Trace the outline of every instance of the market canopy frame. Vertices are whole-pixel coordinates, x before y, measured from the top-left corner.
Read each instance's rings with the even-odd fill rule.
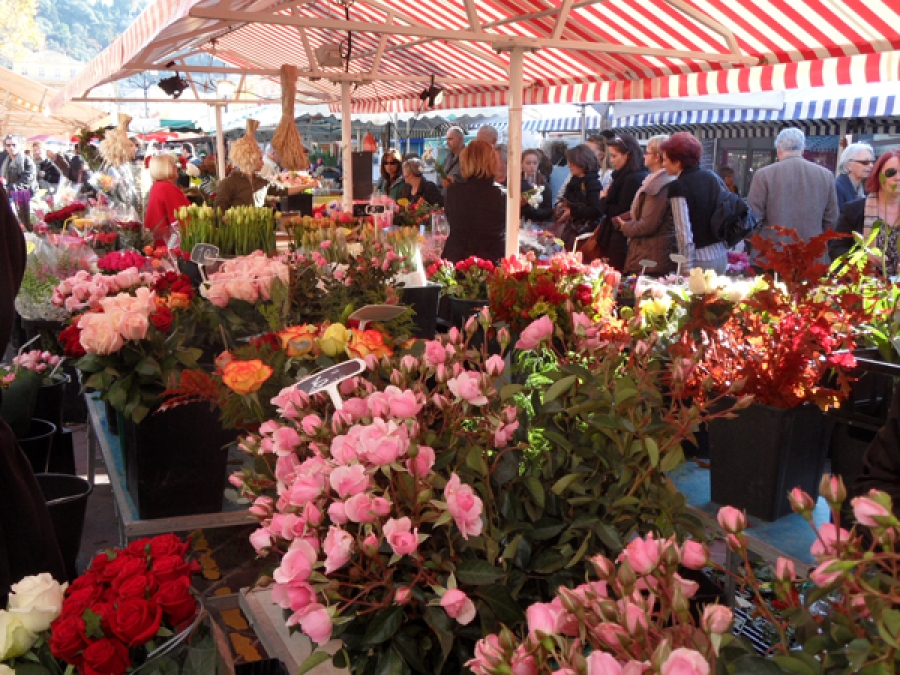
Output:
[[[566,103],[734,93],[900,79],[900,4],[879,0],[479,0],[158,0],[50,102],[53,109],[84,95],[95,86],[145,71],[175,70],[185,74],[259,75],[277,78],[280,65],[288,62],[301,68],[296,95],[303,102],[327,103],[342,112],[407,112],[422,108],[421,91],[432,81],[444,90],[443,108],[509,105],[509,176],[519,175],[522,104]],[[517,248],[519,180],[509,181],[507,252]],[[211,54],[229,66],[185,66],[185,57]],[[338,44],[340,55],[332,67],[316,51]],[[350,139],[349,115],[344,115],[343,138]],[[344,167],[349,169],[349,142],[344,142]]]

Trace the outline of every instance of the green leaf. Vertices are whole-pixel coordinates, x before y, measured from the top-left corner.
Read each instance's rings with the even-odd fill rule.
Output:
[[[658,445],[654,439],[650,437],[644,438],[644,445],[649,457],[652,466],[655,468],[659,465],[659,450]]]
[[[117,410],[123,410],[126,406],[128,397],[128,393],[124,386],[119,382],[115,382],[109,390],[107,396],[107,401]]]
[[[321,651],[315,651],[301,663],[296,674],[297,675],[303,675],[312,669],[323,663],[332,657],[327,652]]]
[[[590,532],[585,538],[582,544],[573,556],[566,566],[567,569],[572,567],[578,563],[582,559],[586,552],[588,548],[589,543],[591,539]]]
[[[575,375],[569,375],[555,382],[547,391],[544,396],[544,402],[547,403],[553,401],[572,387],[577,379]]]
[[[565,528],[565,524],[554,520],[546,519],[542,519],[534,524],[534,528],[529,534],[530,538],[535,541],[543,541],[551,539],[561,532]]]
[[[440,643],[442,652],[442,658],[440,663],[434,672],[440,673],[447,658],[452,651],[455,638],[453,631],[453,626],[451,620],[442,607],[428,606],[425,611],[425,620]]]
[[[537,477],[529,476],[524,479],[524,484],[537,506],[542,509],[545,507],[545,494],[542,482]]]
[[[463,560],[458,565],[456,571],[456,575],[460,582],[472,585],[485,585],[494,583],[506,575],[503,571],[495,567],[488,562],[483,560]]]
[[[574,482],[582,476],[579,474],[569,474],[560,479],[552,486],[551,490],[555,495],[560,495]]]
[[[474,595],[484,600],[493,611],[498,621],[507,625],[512,626],[525,620],[524,611],[520,605],[512,596],[509,589],[506,585],[494,585],[481,587],[475,591]]]
[[[403,675],[404,670],[408,671],[408,667],[398,653],[393,649],[389,648],[382,652],[378,660],[374,673],[374,675]]]
[[[563,448],[567,451],[571,452],[573,448],[573,444],[559,433],[550,429],[545,429],[542,431],[544,438]]]
[[[393,637],[402,623],[404,615],[404,607],[397,605],[389,608],[378,613],[368,626],[365,634],[363,640],[364,645],[369,646],[380,644]]]
[[[821,671],[812,667],[806,662],[792,656],[777,656],[772,659],[784,672],[791,673],[798,675],[818,675]]]
[[[140,374],[149,377],[161,377],[162,373],[159,363],[151,357],[147,356],[140,360],[135,367],[135,371]]]
[[[475,447],[474,446],[466,456],[466,466],[476,472],[482,477],[487,475],[489,471],[482,449]]]
[[[667,472],[671,471],[678,466],[684,461],[684,456],[682,448],[678,445],[676,448],[666,453],[661,462],[660,469],[663,472]]]
[[[897,638],[900,633],[900,611],[891,609],[883,611],[877,624],[879,633],[886,642],[895,648],[900,648],[900,644],[898,644]]]
[[[394,647],[409,667],[414,670],[425,675],[430,675],[429,670],[425,662],[422,645],[419,640],[412,636],[401,632],[396,635],[392,643],[393,649]]]
[[[85,624],[85,633],[88,637],[95,638],[104,638],[104,633],[101,624],[100,616],[89,609],[85,609],[82,617]]]
[[[758,656],[750,655],[746,655],[737,659],[734,663],[734,672],[743,675],[784,675],[782,670],[773,661]]]
[[[501,387],[500,392],[500,397],[501,401],[505,400],[511,397],[520,392],[523,388],[523,386],[519,384],[508,384]]]

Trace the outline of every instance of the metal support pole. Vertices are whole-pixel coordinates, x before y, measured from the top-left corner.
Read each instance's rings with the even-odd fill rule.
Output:
[[[225,170],[226,165],[225,158],[225,147],[222,116],[223,104],[215,104],[216,134],[217,171],[219,181],[226,177]]]
[[[524,49],[520,47],[513,47],[510,52],[510,68],[508,142],[506,232],[506,257],[517,255],[519,248],[519,230],[520,226],[522,129],[523,71]]]
[[[581,119],[580,130],[581,130],[580,139],[581,144],[584,144],[586,141],[586,104],[580,104],[581,115]]]
[[[341,81],[341,116],[342,138],[342,170],[343,206],[344,212],[352,214],[353,206],[353,181],[352,158],[352,136],[351,99],[350,95],[352,83],[348,81]]]

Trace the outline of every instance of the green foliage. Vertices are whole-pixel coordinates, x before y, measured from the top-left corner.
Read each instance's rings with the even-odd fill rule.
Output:
[[[45,38],[45,47],[50,50],[65,54],[81,62],[87,62],[97,55],[126,30],[149,4],[151,0],[102,0],[96,3],[85,0],[39,0],[36,21]]]

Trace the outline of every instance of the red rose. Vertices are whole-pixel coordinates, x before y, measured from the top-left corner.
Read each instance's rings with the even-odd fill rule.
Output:
[[[81,662],[81,653],[87,645],[85,624],[83,618],[79,615],[64,615],[52,622],[51,627],[49,645],[52,653],[55,658],[77,665]]]
[[[110,620],[110,627],[114,635],[120,639],[130,647],[135,647],[143,645],[155,637],[159,629],[162,617],[162,610],[160,606],[140,598],[128,598],[118,603],[117,610]]]
[[[127,577],[120,576],[113,582],[112,587],[120,599],[135,598],[145,599],[152,596],[158,588],[158,584],[154,576],[147,573]]]
[[[191,572],[191,566],[185,562],[182,555],[169,555],[156,558],[153,562],[152,572],[161,584],[166,582],[173,581],[181,577],[189,577]]]
[[[98,573],[102,571],[111,561],[111,560],[108,554],[104,552],[97,555],[93,558],[89,566],[89,569]]]
[[[171,310],[166,305],[162,305],[157,308],[157,310],[149,316],[150,320],[158,331],[164,333],[168,333],[171,328],[173,317]]]
[[[103,569],[100,574],[101,578],[105,581],[110,582],[119,576],[130,576],[143,573],[147,570],[146,558],[127,555],[124,551],[119,553],[117,558],[109,562]]]
[[[189,547],[189,543],[176,535],[172,534],[158,535],[149,541],[151,556],[155,559],[163,556],[172,555],[184,556]]]
[[[81,576],[77,577],[75,581],[70,583],[66,591],[66,595],[68,596],[72,595],[75,591],[85,588],[93,587],[101,584],[102,582],[98,574],[93,569],[89,569]]]
[[[196,611],[197,603],[194,597],[190,592],[190,581],[186,576],[180,579],[162,584],[153,599],[162,609],[164,615],[169,622],[176,626],[193,617]]]
[[[114,602],[100,602],[90,606],[90,611],[100,617],[102,630],[107,634],[111,634],[111,620],[116,612]]]
[[[87,354],[80,342],[80,335],[81,331],[76,325],[71,325],[62,330],[59,336],[59,341],[63,347],[66,356],[72,358],[79,358]]]
[[[83,671],[85,675],[123,675],[131,665],[128,648],[117,640],[105,638],[93,642],[83,653]]]
[[[150,550],[148,547],[151,542],[151,538],[141,538],[130,543],[123,551],[126,554],[143,558],[149,554]],[[170,272],[166,274],[174,274]]]
[[[192,299],[194,296],[194,288],[189,278],[184,275],[179,275],[179,277],[172,283],[171,292],[176,293],[183,293]]]
[[[62,615],[75,615],[80,617],[86,609],[100,599],[104,589],[103,585],[96,584],[77,589],[65,598],[61,611]]]

